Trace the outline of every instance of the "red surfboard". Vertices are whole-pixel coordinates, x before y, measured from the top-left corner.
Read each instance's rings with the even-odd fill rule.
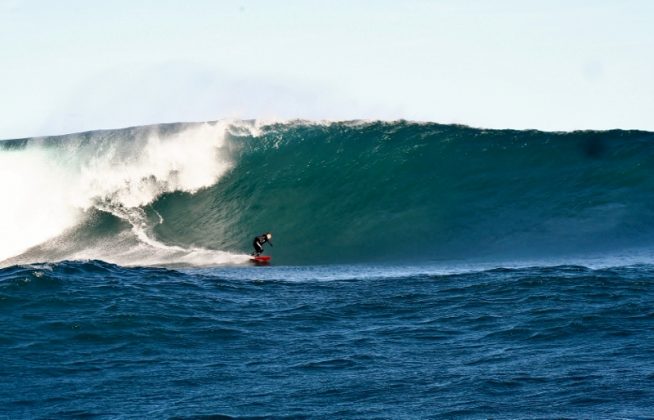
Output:
[[[252,261],[256,263],[266,263],[270,262],[271,258],[270,256],[266,256],[260,255],[262,256],[253,256],[249,259]]]

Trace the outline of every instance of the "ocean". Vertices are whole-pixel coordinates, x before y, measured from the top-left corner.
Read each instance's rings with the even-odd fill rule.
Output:
[[[0,354],[0,418],[279,418],[294,417],[343,418],[647,418],[654,417],[654,133],[624,130],[564,132],[498,130],[415,122],[220,121],[155,125],[48,137],[0,141]],[[271,265],[253,266],[249,260],[253,236],[272,231]]]

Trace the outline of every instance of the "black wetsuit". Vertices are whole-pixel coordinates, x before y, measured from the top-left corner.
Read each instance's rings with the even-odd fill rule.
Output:
[[[255,250],[255,255],[259,255],[263,250],[263,244],[267,242],[272,246],[272,242],[269,241],[266,234],[264,234],[254,238],[253,242],[253,246]]]

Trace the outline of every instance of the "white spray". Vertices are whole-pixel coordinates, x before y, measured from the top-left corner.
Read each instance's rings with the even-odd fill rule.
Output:
[[[89,136],[67,136],[54,146],[52,141],[31,139],[24,149],[0,150],[0,194],[6,201],[0,205],[0,261],[17,255],[32,247],[54,238],[83,221],[89,210],[95,208],[108,212],[130,223],[133,232],[140,241],[139,248],[130,250],[88,249],[67,258],[99,258],[118,263],[133,264],[159,264],[173,261],[192,264],[210,264],[242,261],[245,256],[216,251],[168,246],[154,239],[149,230],[143,207],[151,203],[164,193],[176,191],[194,192],[214,184],[232,165],[227,148],[225,136],[228,125],[223,123],[193,125],[172,134],[162,134],[157,127],[139,129],[139,133],[128,139],[115,138],[118,131],[97,132]]]

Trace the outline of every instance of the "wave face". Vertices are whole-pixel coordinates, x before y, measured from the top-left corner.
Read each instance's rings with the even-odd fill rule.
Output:
[[[3,239],[0,249],[2,264],[70,259],[99,259],[125,265],[208,265],[246,262],[252,236],[272,230],[274,262],[282,264],[425,260],[513,260],[646,252],[654,238],[654,133],[635,131],[548,133],[535,131],[485,130],[467,127],[403,122],[291,122],[262,125],[255,122],[213,123],[164,125],[0,142],[0,189],[5,199],[0,214]]]

